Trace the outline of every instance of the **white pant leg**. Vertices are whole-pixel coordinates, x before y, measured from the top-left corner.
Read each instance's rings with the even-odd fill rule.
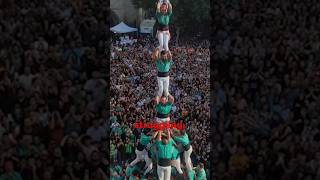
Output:
[[[191,156],[192,151],[192,147],[190,144],[190,149],[188,151],[184,151],[184,159],[186,164],[186,168],[189,170],[193,169],[192,168],[191,161],[190,155]]]
[[[157,172],[159,180],[164,180],[164,168],[158,165],[157,168]]]
[[[170,117],[164,118],[158,118],[157,116],[156,121],[158,123],[163,123],[169,121],[170,121]]]
[[[169,87],[170,77],[168,76],[169,77],[165,77],[163,80],[163,91],[165,96],[167,97],[169,94]]]
[[[161,77],[157,77],[158,86],[158,90],[157,94],[160,98],[162,96],[163,92],[163,87],[164,89],[163,85],[163,81]]]
[[[159,43],[159,51],[162,51],[164,48],[164,44],[163,46],[164,40],[163,42],[164,37],[164,33],[162,31],[158,31],[157,34],[158,39]]]
[[[170,33],[169,31],[163,31],[163,45],[165,50],[168,51],[169,51],[169,47]]]
[[[153,167],[152,159],[149,158],[148,154],[148,152],[146,156],[145,154],[145,160],[146,164],[145,167],[147,168],[144,173],[144,175],[145,175],[151,171]]]
[[[144,151],[141,151],[135,150],[136,156],[135,160],[130,163],[130,166],[132,166],[139,162],[140,161],[144,159],[143,152]]]
[[[172,160],[172,166],[174,166],[177,170],[179,174],[183,174],[183,172],[181,168],[181,161],[179,156],[176,160]]]
[[[171,166],[167,166],[169,167],[163,167],[165,168],[164,175],[164,179],[166,180],[170,180],[171,176]]]

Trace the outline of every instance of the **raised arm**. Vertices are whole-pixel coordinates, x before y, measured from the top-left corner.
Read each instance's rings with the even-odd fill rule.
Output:
[[[159,131],[157,131],[155,132],[154,133],[152,136],[152,139],[155,139],[157,136]]]
[[[156,96],[155,101],[156,106],[158,104],[159,104],[160,101],[160,97],[158,96]]]
[[[171,134],[169,130],[167,128],[166,130],[168,138],[169,141],[171,138]]]
[[[172,6],[170,2],[168,4],[168,13],[171,14],[172,12]]]
[[[171,51],[168,51],[168,58],[171,62],[172,60],[172,55]]]
[[[153,53],[152,56],[152,60],[155,61],[159,58],[159,50],[157,47],[156,49]]]
[[[172,128],[171,131],[171,136],[175,137],[175,135],[176,137],[179,132],[179,130],[174,128]]]
[[[173,105],[174,101],[174,97],[173,96],[169,94],[169,97],[168,95],[169,103],[170,101]]]
[[[156,12],[159,13],[160,13],[160,8],[161,4],[159,0],[157,3]]]
[[[157,141],[161,141],[162,135],[162,130],[159,130],[158,132]]]

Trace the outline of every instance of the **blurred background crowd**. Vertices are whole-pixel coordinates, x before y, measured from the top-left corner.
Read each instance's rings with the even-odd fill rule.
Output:
[[[105,180],[107,172],[108,158],[106,148],[107,142],[106,135],[107,113],[106,106],[107,70],[105,60],[105,42],[107,38],[106,29],[107,25],[108,1],[100,0],[91,1],[87,0],[77,1],[51,0],[24,0],[18,1],[12,0],[0,1],[0,139],[0,179],[23,180]]]
[[[217,0],[213,7],[213,24],[214,28],[213,43],[214,52],[212,61],[214,65],[213,73],[214,85],[213,102],[211,106],[215,132],[214,139],[215,143],[213,160],[214,164],[215,178],[221,180],[265,180],[269,179],[292,180],[307,180],[320,179],[320,155],[319,151],[320,145],[320,123],[319,119],[320,71],[320,36],[319,32],[320,18],[319,13],[320,5],[316,0],[294,1],[285,0],[279,1],[268,0],[264,1],[243,0],[239,1],[223,1]]]

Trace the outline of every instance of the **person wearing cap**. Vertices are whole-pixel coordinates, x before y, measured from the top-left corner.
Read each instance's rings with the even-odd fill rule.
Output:
[[[158,122],[165,122],[170,121],[170,114],[172,106],[174,102],[174,97],[170,95],[169,94],[168,98],[164,96],[161,97],[161,99],[158,95],[155,100],[156,106],[155,104],[156,113],[157,111],[156,120]]]
[[[172,136],[175,141],[182,144],[184,149],[184,160],[186,164],[187,169],[190,170],[192,169],[191,158],[190,158],[192,151],[193,150],[191,145],[190,142],[189,138],[185,130],[184,129],[180,131],[176,129],[172,129],[173,132]]]
[[[147,134],[149,134],[151,133],[150,129],[144,129],[144,133],[143,131],[140,135],[140,139],[137,146],[136,151],[135,149],[136,156],[135,160],[130,163],[129,166],[131,167],[135,165],[137,163],[144,160],[146,163],[145,167],[146,169],[144,173],[144,175],[145,175],[152,170],[152,165],[153,167],[152,160],[148,152],[148,151],[147,147],[151,145],[150,144],[152,139],[152,137]]]
[[[170,38],[169,26],[170,18],[172,14],[172,6],[170,2],[165,3],[161,3],[160,0],[157,4],[156,13],[156,17],[158,25],[157,33],[157,37],[159,42],[159,50],[164,50],[168,51],[169,49],[169,45],[168,45]]]
[[[157,138],[155,144],[157,151],[157,172],[159,180],[170,180],[171,174],[171,160],[173,152],[173,145],[175,144],[173,140],[171,139],[170,132],[168,129],[166,129],[167,135],[166,137],[163,136],[161,130],[159,130],[157,134]]]
[[[172,64],[172,55],[170,51],[161,51],[161,53],[160,54],[158,49],[156,49],[155,54],[154,52],[153,58],[156,64],[156,66],[158,73],[157,77],[158,89],[157,96],[161,97],[164,93],[164,96],[168,96],[169,94],[169,84],[170,78],[169,74],[170,72],[170,68]]]
[[[206,173],[204,169],[204,164],[203,163],[199,163],[196,169],[196,174],[197,180],[206,180],[207,178],[206,177]]]

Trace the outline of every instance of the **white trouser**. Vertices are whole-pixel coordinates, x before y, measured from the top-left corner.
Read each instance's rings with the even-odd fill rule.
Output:
[[[193,150],[191,145],[190,144],[190,149],[188,151],[184,151],[184,159],[186,164],[186,168],[189,170],[193,169],[192,168],[191,161],[190,155],[191,157],[192,150]]]
[[[149,158],[148,153],[145,155],[144,154],[144,159],[146,163],[145,167],[146,169],[144,173],[144,175],[145,175],[151,171],[153,167],[152,159]]]
[[[159,31],[158,29],[157,34],[157,35],[159,43],[159,49],[160,51],[164,50],[169,51],[169,45],[168,45],[170,38],[170,33],[167,29],[167,31]]]
[[[166,77],[157,77],[158,86],[158,90],[157,94],[160,98],[163,94],[164,92],[164,96],[168,97],[167,96],[169,95],[169,85],[170,77],[168,76]]]
[[[148,154],[146,150],[145,149],[142,151],[140,151],[136,149],[135,151],[136,155],[136,156],[135,160],[130,163],[130,166],[132,166],[139,162],[140,161],[145,160],[145,156],[148,156]]]
[[[181,168],[181,161],[179,156],[176,160],[172,160],[171,162],[173,167],[175,167],[177,170],[179,174],[183,174],[183,172]]]
[[[159,179],[160,180],[170,180],[171,174],[171,166],[164,167],[157,165],[157,172]]]
[[[160,123],[164,123],[165,122],[170,121],[170,117],[164,118],[158,118],[157,116],[156,121],[156,122]]]

